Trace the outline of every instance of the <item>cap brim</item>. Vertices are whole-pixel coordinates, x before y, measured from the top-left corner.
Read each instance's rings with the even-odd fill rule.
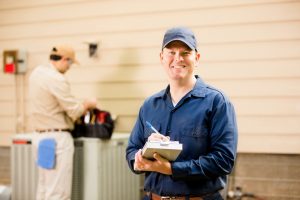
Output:
[[[164,48],[169,44],[174,41],[180,41],[187,45],[191,50],[198,50],[194,48],[193,45],[190,44],[181,38],[175,38],[171,40],[166,43],[163,47]]]

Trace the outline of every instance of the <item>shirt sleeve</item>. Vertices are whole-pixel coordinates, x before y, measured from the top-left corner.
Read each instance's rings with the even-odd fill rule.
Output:
[[[50,88],[51,91],[58,101],[58,102],[62,108],[73,121],[74,121],[82,115],[84,111],[83,103],[79,100],[74,97],[71,93],[70,86],[67,80],[63,77],[64,78],[60,78],[53,82],[51,87]]]
[[[126,157],[129,167],[133,172],[138,174],[143,172],[137,171],[135,171],[134,168],[135,155],[138,150],[143,148],[144,142],[145,144],[145,139],[143,134],[143,130],[142,109],[142,107],[139,112],[138,118],[133,129],[128,141],[128,145],[126,151]]]
[[[201,156],[196,160],[180,161],[171,163],[172,171],[172,177],[175,179],[187,180],[196,179],[208,179],[228,174],[232,171],[236,155],[237,145],[237,128],[235,112],[233,107],[231,103],[221,95],[218,95],[214,100],[213,104],[213,108],[209,120],[210,131],[208,140],[210,144],[210,147],[207,154]]]

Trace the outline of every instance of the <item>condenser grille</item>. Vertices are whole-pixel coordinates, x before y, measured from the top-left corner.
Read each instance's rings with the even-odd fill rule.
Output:
[[[37,178],[37,170],[32,153],[32,148],[31,141],[27,140],[23,143],[19,141],[13,141],[11,156],[12,170],[12,200],[31,200],[35,199],[36,188]]]
[[[82,200],[83,198],[83,193],[84,179],[83,175],[84,169],[84,159],[83,161],[84,154],[84,150],[83,145],[84,145],[83,141],[81,141],[75,140],[74,142],[75,148],[73,165],[72,190],[72,195],[71,199],[74,200]]]
[[[131,172],[128,167],[127,162],[125,158],[125,154],[127,143],[124,141],[115,141],[108,144],[104,144],[100,146],[99,150],[100,154],[99,159],[99,169],[100,167],[99,176],[99,187],[102,188],[102,192],[99,194],[101,199],[109,199],[116,200],[120,199],[131,200],[139,199],[139,177]]]

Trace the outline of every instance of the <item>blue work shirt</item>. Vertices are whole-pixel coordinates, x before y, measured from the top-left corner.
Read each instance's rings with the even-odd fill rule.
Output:
[[[129,166],[134,173],[142,173],[133,169],[135,153],[142,148],[153,131],[147,127],[145,122],[148,121],[162,134],[170,137],[171,140],[178,141],[183,144],[183,149],[176,160],[171,163],[172,175],[166,175],[155,172],[145,172],[145,178],[144,187],[145,191],[152,192],[161,195],[175,196],[178,195],[203,195],[216,192],[224,187],[227,181],[226,176],[232,171],[236,157],[237,143],[237,126],[234,108],[227,97],[220,91],[212,87],[207,85],[196,75],[197,80],[194,88],[181,99],[174,108],[170,95],[169,86],[164,90],[146,99],[144,103],[140,109],[138,117],[128,142],[128,146],[126,150],[126,156]]]

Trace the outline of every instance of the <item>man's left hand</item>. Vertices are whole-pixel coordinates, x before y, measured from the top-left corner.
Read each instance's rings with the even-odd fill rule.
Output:
[[[159,155],[160,154],[155,153],[153,156],[155,160],[149,160],[145,158],[143,158],[140,152],[140,151],[136,154],[135,161],[135,169],[141,171],[151,171],[158,172],[163,174],[170,175],[172,174],[171,163],[167,160]]]

